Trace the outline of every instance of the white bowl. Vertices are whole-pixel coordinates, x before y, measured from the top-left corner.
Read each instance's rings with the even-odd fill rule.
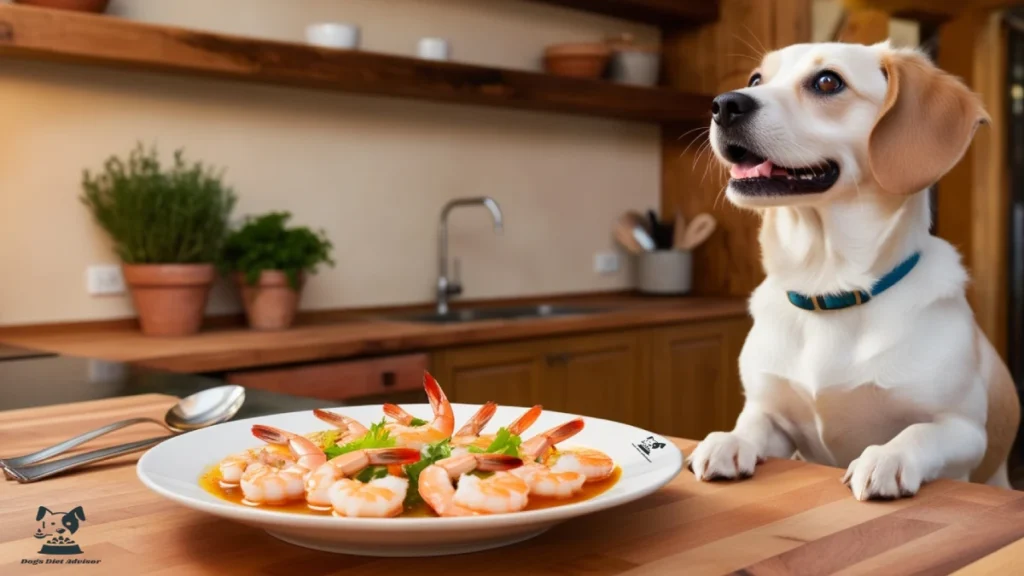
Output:
[[[635,427],[596,418],[585,418],[585,429],[565,444],[598,448],[611,456],[622,469],[621,477],[611,489],[591,499],[558,507],[507,514],[452,518],[349,518],[296,514],[265,508],[253,508],[220,500],[199,486],[200,475],[223,457],[260,444],[250,433],[251,426],[258,422],[302,434],[325,428],[325,424],[306,411],[229,422],[175,437],[149,450],[138,462],[137,475],[149,489],[184,506],[263,529],[276,538],[301,546],[329,552],[375,556],[430,556],[471,552],[507,545],[537,536],[560,522],[642,498],[669,483],[681,470],[683,457],[674,444],[660,436]],[[382,416],[380,405],[338,408],[340,412],[364,422],[379,421]],[[569,414],[545,411],[524,438],[576,417]],[[521,415],[525,408],[501,406],[486,431],[491,432]],[[475,405],[452,404],[459,426],[480,407]],[[428,404],[405,405],[406,410],[419,418],[429,419],[432,413]]]

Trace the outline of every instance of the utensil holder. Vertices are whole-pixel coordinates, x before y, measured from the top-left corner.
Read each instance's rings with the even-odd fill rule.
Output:
[[[660,250],[641,253],[637,259],[637,287],[639,291],[646,294],[667,295],[681,295],[689,292],[692,285],[692,252],[675,250]]]

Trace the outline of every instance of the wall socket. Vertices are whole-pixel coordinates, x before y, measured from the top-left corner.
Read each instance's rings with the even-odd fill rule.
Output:
[[[594,255],[594,272],[600,274],[608,275],[617,273],[620,267],[619,260],[619,255],[615,252],[599,252]]]
[[[117,265],[92,265],[87,267],[86,274],[86,285],[87,293],[91,295],[115,295],[125,293],[126,289],[125,282],[122,273],[121,267]]]

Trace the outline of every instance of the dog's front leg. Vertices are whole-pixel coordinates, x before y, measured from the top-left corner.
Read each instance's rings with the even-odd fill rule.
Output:
[[[792,442],[786,433],[778,427],[760,404],[748,400],[743,409],[732,432],[712,432],[698,445],[689,458],[690,467],[698,479],[704,481],[719,479],[734,479],[752,476],[756,465],[768,457],[791,457],[795,450]]]
[[[911,425],[886,444],[867,447],[859,457],[850,464],[843,480],[850,487],[857,500],[888,499],[912,496],[917,493],[922,483],[941,477],[965,479],[983,457],[986,449],[986,437],[984,427],[960,415],[941,415],[931,422]]]

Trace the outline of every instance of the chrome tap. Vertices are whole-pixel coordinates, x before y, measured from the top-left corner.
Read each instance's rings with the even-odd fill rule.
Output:
[[[493,219],[495,233],[500,233],[503,229],[503,217],[500,207],[496,201],[489,197],[476,197],[450,200],[442,209],[440,219],[438,238],[439,271],[437,285],[437,300],[436,309],[438,314],[447,314],[449,309],[448,302],[449,298],[461,294],[463,288],[459,282],[460,271],[458,258],[453,261],[455,271],[454,279],[448,279],[448,243],[447,220],[449,213],[457,207],[481,205],[489,210]]]

